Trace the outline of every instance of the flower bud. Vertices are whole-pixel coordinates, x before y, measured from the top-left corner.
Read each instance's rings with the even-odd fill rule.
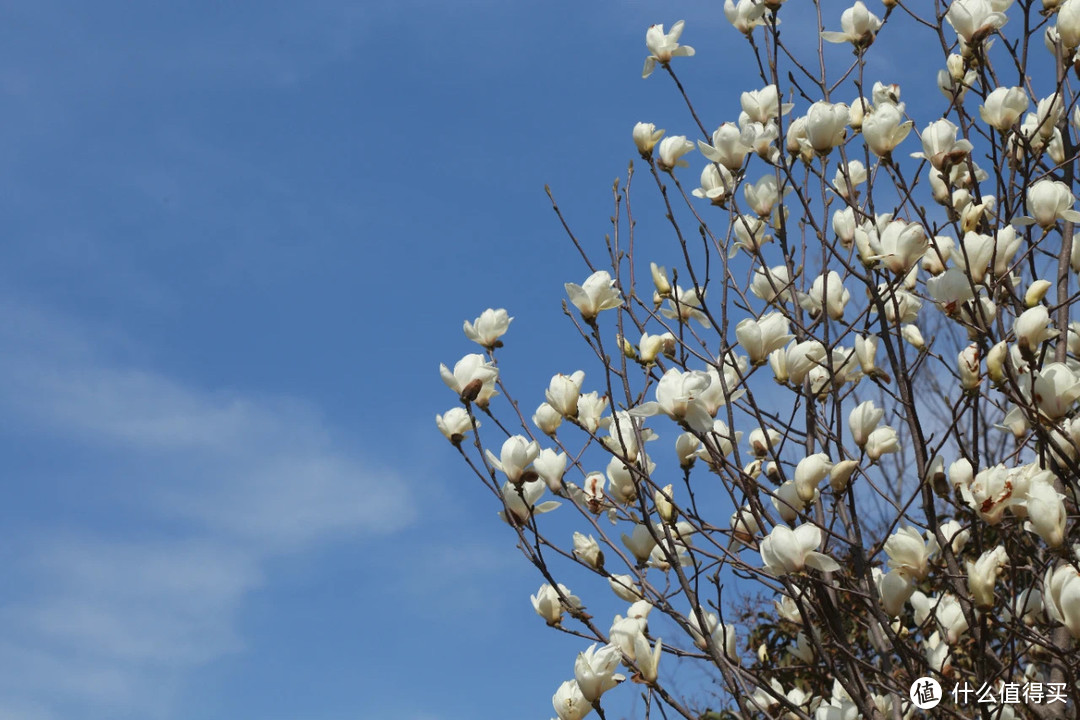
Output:
[[[970,391],[978,388],[981,382],[981,376],[979,348],[977,344],[972,343],[959,353],[958,358],[958,369],[962,387],[966,390]]]
[[[673,489],[673,484],[668,484],[662,489],[654,492],[654,503],[658,514],[663,521],[670,524],[675,516],[676,512],[673,504],[671,500]]]
[[[593,569],[600,569],[603,565],[603,555],[597,542],[592,535],[587,536],[582,533],[575,531],[573,535],[573,554],[580,560]]]
[[[833,465],[830,474],[830,486],[835,494],[843,493],[849,485],[851,477],[858,465],[857,461],[853,460],[845,460]]]
[[[804,502],[810,502],[814,499],[818,486],[829,474],[833,465],[827,454],[819,453],[804,458],[797,464],[794,475],[795,488],[800,500]]]
[[[651,155],[656,144],[664,134],[664,129],[656,130],[654,123],[646,123],[638,122],[633,129],[633,139],[636,146],[643,157],[647,157]]]
[[[668,279],[666,268],[655,263],[650,263],[651,274],[657,293],[662,297],[670,297],[672,288]]]
[[[907,324],[902,326],[901,330],[904,340],[917,349],[922,350],[925,346],[925,342],[920,330],[915,324]]]

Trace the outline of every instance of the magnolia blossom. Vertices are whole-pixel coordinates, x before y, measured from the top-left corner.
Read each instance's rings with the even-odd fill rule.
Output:
[[[771,15],[767,10],[765,3],[754,0],[725,0],[724,13],[727,20],[740,32],[744,34],[750,34],[754,28],[764,24],[766,16]]]
[[[783,302],[790,301],[793,297],[790,274],[786,266],[781,265],[770,268],[759,267],[755,268],[750,287],[751,293],[760,299],[770,303],[776,300]]]
[[[866,441],[865,450],[868,457],[871,461],[876,462],[884,454],[897,452],[900,449],[899,440],[896,430],[890,426],[883,426],[877,428],[870,433]]]
[[[563,682],[552,698],[552,703],[559,720],[583,720],[592,710],[591,702],[585,698],[576,680],[568,680]]]
[[[731,172],[725,166],[710,163],[703,168],[700,178],[700,187],[692,190],[692,194],[696,197],[709,200],[716,205],[723,205],[727,200],[736,184]]]
[[[583,393],[578,399],[577,421],[580,426],[588,432],[596,433],[599,429],[608,427],[611,421],[610,417],[602,417],[610,400],[605,396],[601,396],[598,392]]]
[[[605,692],[625,680],[625,676],[615,672],[622,659],[622,655],[617,645],[608,644],[597,650],[595,642],[586,650],[579,654],[575,662],[575,677],[585,699],[591,703],[597,700]]]
[[[837,192],[844,198],[849,198],[853,193],[857,194],[857,187],[867,181],[867,170],[860,160],[852,160],[838,166],[833,179],[833,184]],[[854,221],[853,211],[851,207],[844,208],[852,216],[852,225]],[[834,215],[834,230],[835,226],[835,213]]]
[[[584,320],[591,321],[603,310],[618,308],[623,302],[619,289],[614,287],[615,281],[606,270],[600,270],[589,276],[581,286],[573,283],[566,283],[565,288],[570,300],[581,313]]]
[[[533,463],[533,469],[553,493],[558,493],[562,492],[562,481],[567,465],[567,456],[565,452],[557,452],[551,448],[541,449]]]
[[[736,124],[728,122],[721,125],[711,136],[712,144],[707,144],[699,140],[698,147],[701,153],[709,160],[720,164],[729,170],[735,172],[741,169],[746,155],[750,152],[751,148],[743,143],[743,133]]]
[[[608,577],[610,587],[617,597],[627,602],[635,602],[642,599],[641,589],[634,581],[633,576],[626,574],[613,574]]]
[[[741,93],[740,102],[742,109],[739,125],[743,125],[747,122],[766,123],[788,113],[793,106],[788,103],[781,103],[778,89],[776,85],[769,85],[759,90],[749,91]]]
[[[900,220],[893,220],[885,224],[878,233],[877,242],[879,253],[884,265],[890,270],[897,273],[905,273],[922,258],[929,246],[929,242],[921,225]]]
[[[657,130],[653,123],[649,123],[637,122],[632,133],[633,140],[637,148],[643,157],[647,157],[651,155],[655,146],[665,132],[663,129]]]
[[[953,28],[965,46],[977,44],[1004,25],[1008,18],[1004,13],[995,11],[992,0],[955,0],[949,5],[946,15],[946,20]]]
[[[554,437],[563,420],[563,416],[548,403],[544,402],[539,405],[533,415],[532,420],[535,426],[547,435]]]
[[[1080,44],[1080,3],[1075,0],[1064,0],[1058,9],[1056,29],[1067,55],[1069,50],[1075,50]]]
[[[581,389],[585,375],[584,371],[578,370],[568,376],[560,373],[553,376],[545,393],[548,404],[563,417],[572,418],[576,417],[578,411],[577,407]]]
[[[880,157],[887,157],[908,135],[913,125],[912,121],[904,121],[901,107],[890,104],[877,106],[871,115],[863,120],[862,133],[865,141],[871,152]]]
[[[646,32],[646,44],[651,54],[646,58],[643,70],[642,77],[646,78],[652,73],[657,63],[667,65],[673,57],[682,56],[694,56],[694,48],[687,46],[680,46],[678,42],[684,27],[684,21],[680,20],[674,24],[669,32],[665,33],[662,24],[652,25]]]
[[[744,186],[744,193],[750,206],[758,216],[763,218],[768,217],[779,200],[780,196],[775,175],[765,175],[753,184],[747,182]]]
[[[789,324],[787,319],[782,313],[772,312],[764,315],[759,319],[748,318],[741,321],[737,324],[735,332],[739,345],[746,350],[752,363],[756,366],[764,364],[769,354],[787,344],[793,337],[789,332]]]
[[[698,290],[693,287],[685,289],[676,286],[674,297],[670,298],[667,305],[661,312],[662,316],[672,319],[678,319],[682,322],[687,322],[691,319],[698,321],[704,328],[711,328],[711,324],[706,314],[700,310],[704,297],[704,290],[699,294]]]
[[[488,308],[477,318],[472,323],[464,321],[464,333],[468,338],[489,350],[503,346],[499,338],[507,332],[509,324],[512,320],[505,309],[494,309]]]
[[[855,4],[843,12],[841,16],[842,32],[830,31],[821,32],[821,37],[828,42],[835,43],[849,42],[857,49],[865,48],[873,42],[876,32],[880,29],[882,22],[877,16],[870,12],[860,0],[856,0]]]
[[[634,637],[634,657],[641,679],[647,683],[654,683],[658,677],[658,666],[662,653],[662,639],[657,639],[655,646],[651,649],[648,641],[643,634],[639,633]]]
[[[944,632],[948,643],[955,644],[967,630],[969,626],[960,603],[954,595],[946,593],[936,598],[930,598],[919,591],[915,591],[909,600],[915,611],[914,616],[916,624],[921,625],[929,618],[931,611]]]
[[[1080,379],[1066,363],[1047,363],[1040,371],[1026,373],[1018,379],[1021,393],[1027,403],[1034,405],[1040,414],[1051,420],[1061,420],[1080,397]]]
[[[983,121],[1001,132],[1005,132],[1012,128],[1026,111],[1030,102],[1028,95],[1022,87],[999,87],[989,93],[979,111]]]
[[[474,402],[482,408],[486,408],[491,398],[495,393],[495,381],[498,376],[498,368],[493,364],[487,361],[483,355],[476,353],[467,355],[456,363],[452,372],[444,365],[440,364],[440,374],[445,384],[453,390],[458,393],[463,402]]]
[[[943,119],[931,123],[926,127],[920,137],[923,147],[923,152],[913,153],[912,157],[928,159],[934,168],[941,170],[945,169],[956,163],[961,162],[973,148],[972,144],[965,139],[955,139],[959,128],[949,120]]]
[[[532,516],[550,512],[561,505],[556,501],[547,501],[543,503],[536,504],[546,488],[545,482],[538,479],[517,485],[507,481],[501,488],[500,493],[507,510],[498,512],[499,517],[509,524],[518,524],[526,522]]]
[[[902,610],[904,605],[912,595],[915,589],[915,579],[902,570],[893,569],[886,573],[882,573],[879,569],[874,568],[874,578],[878,593],[881,599],[884,612],[891,618],[898,616]]]
[[[1010,561],[1004,546],[999,545],[993,549],[985,552],[975,561],[968,560],[966,564],[968,579],[968,587],[974,602],[978,607],[989,608],[994,605],[994,587],[999,572]]]
[[[687,622],[696,646],[703,650],[707,650],[710,641],[714,648],[731,659],[738,661],[735,628],[720,622],[716,614],[699,608],[699,610],[687,613]],[[703,621],[699,620],[699,614]]]
[[[558,591],[551,585],[546,583],[539,588],[536,595],[529,596],[537,614],[544,618],[548,625],[554,626],[560,623],[564,612],[567,607],[578,609],[582,607],[580,599],[571,593],[570,589],[562,584],[558,584]],[[565,601],[560,599],[560,592]]]
[[[1065,625],[1074,638],[1080,638],[1080,572],[1070,564],[1064,562],[1055,569],[1048,570],[1044,579],[1042,594],[1046,612],[1053,621]]]
[[[849,115],[849,109],[844,103],[836,104],[820,101],[812,104],[807,111],[806,120],[806,128],[807,138],[814,151],[823,155],[829,153],[833,148],[843,144],[845,137],[845,128]]]
[[[849,415],[849,424],[852,434],[852,438],[858,447],[864,448],[870,436],[884,415],[884,410],[876,407],[873,401],[865,401],[856,407]]]
[[[978,78],[978,72],[973,68],[968,68],[963,57],[954,53],[948,56],[945,69],[939,70],[937,76],[939,88],[947,100],[951,100],[955,97],[957,101],[962,101],[968,89],[975,84]]]
[[[519,482],[526,470],[536,458],[540,451],[539,443],[519,435],[510,437],[503,443],[500,456],[496,457],[489,449],[485,451],[489,462],[496,469],[504,473],[510,482],[515,483]]]
[[[1028,520],[1024,528],[1035,533],[1051,547],[1058,547],[1063,543],[1067,518],[1063,495],[1056,490],[1053,483],[1053,474],[1048,470],[1033,478],[1024,503],[1027,510]]]
[[[458,444],[463,440],[466,433],[473,429],[473,420],[464,408],[457,407],[449,409],[444,415],[436,415],[436,424],[441,433],[454,444]],[[476,422],[477,427],[481,424]]]
[[[623,533],[621,537],[622,542],[631,552],[638,561],[642,563],[647,561],[656,545],[656,541],[647,526],[639,523],[635,525],[634,529],[630,535]]]
[[[1027,486],[1022,477],[1000,464],[978,472],[970,482],[959,486],[961,495],[967,504],[988,524],[995,525],[1001,521],[1005,510],[1022,502],[1026,499]],[[956,485],[956,481],[950,467],[950,477]]]
[[[818,486],[829,475],[833,465],[828,455],[824,453],[818,453],[806,457],[799,461],[794,472],[794,481],[797,494],[802,501],[807,503],[812,502],[818,492]]]
[[[1023,226],[1037,223],[1044,228],[1052,227],[1060,220],[1071,222],[1080,222],[1080,212],[1072,209],[1076,199],[1065,182],[1044,179],[1035,182],[1027,189],[1027,207],[1032,216],[1023,216],[1013,219],[1014,224]]]
[[[1057,336],[1058,332],[1049,327],[1050,318],[1048,309],[1042,305],[1038,305],[1025,311],[1016,318],[1013,327],[1017,340],[1017,344],[1021,350],[1035,351],[1044,342]]]
[[[836,320],[842,319],[845,307],[852,295],[844,286],[840,276],[837,271],[833,270],[814,279],[809,294],[799,293],[799,304],[816,318],[824,308],[831,319]]]
[[[840,569],[839,564],[831,558],[817,551],[822,542],[821,530],[815,525],[804,524],[792,530],[784,526],[776,526],[769,535],[761,541],[760,554],[766,570],[773,574],[778,575],[802,571],[807,566],[825,572],[834,572]]]
[[[711,382],[711,378],[707,373],[699,371],[682,372],[676,368],[671,368],[663,376],[657,386],[655,402],[644,403],[631,411],[631,415],[640,417],[664,414],[678,422],[684,422],[697,432],[706,432],[712,428],[713,419],[700,400],[700,395]]]
[[[889,537],[886,541],[883,548],[888,556],[890,568],[897,571],[902,571],[910,577],[920,581],[925,579],[929,570],[929,560],[938,551],[938,544],[935,537],[928,533],[926,542],[916,528],[909,526],[905,526]]]

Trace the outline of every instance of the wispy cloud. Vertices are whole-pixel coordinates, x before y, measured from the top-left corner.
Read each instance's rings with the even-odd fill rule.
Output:
[[[101,343],[46,313],[8,303],[0,305],[0,371],[7,379],[0,391],[0,415],[29,442],[47,443],[57,455],[73,454],[63,471],[75,476],[89,510],[75,522],[53,523],[32,494],[25,499],[28,523],[13,535],[19,558],[11,574],[18,591],[0,593],[0,696],[8,702],[6,718],[65,716],[74,707],[80,717],[169,716],[169,697],[184,671],[245,648],[235,620],[246,595],[266,583],[266,561],[280,553],[295,553],[328,541],[390,533],[409,524],[413,516],[411,495],[401,479],[353,452],[314,408],[300,400],[202,388],[118,357],[117,343]],[[95,509],[90,497],[100,492],[125,499],[126,507]]]

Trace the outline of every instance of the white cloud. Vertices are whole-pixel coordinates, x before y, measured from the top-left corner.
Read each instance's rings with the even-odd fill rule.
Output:
[[[22,552],[8,582],[19,591],[0,594],[0,695],[9,705],[0,708],[0,717],[24,720],[56,716],[107,717],[128,713],[168,718],[172,695],[186,671],[245,647],[236,622],[247,594],[266,584],[266,562],[277,554],[301,552],[320,543],[390,533],[409,524],[413,516],[411,496],[401,479],[358,456],[313,407],[301,401],[201,388],[113,356],[117,342],[98,348],[88,335],[40,311],[0,303],[0,417],[31,441],[47,442],[56,457],[92,457],[90,465],[75,459],[65,467],[88,499],[100,490],[125,499],[126,507],[90,508],[77,521],[56,525],[28,496],[23,513],[32,528],[13,538]]]

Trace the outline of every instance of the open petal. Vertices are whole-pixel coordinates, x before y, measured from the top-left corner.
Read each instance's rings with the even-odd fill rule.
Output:
[[[646,58],[642,74],[642,78],[646,78],[650,76],[655,68],[656,62],[656,58],[652,56]]]
[[[816,552],[812,552],[807,554],[805,561],[806,565],[823,572],[835,572],[840,570],[840,565],[832,558],[822,553]]]

